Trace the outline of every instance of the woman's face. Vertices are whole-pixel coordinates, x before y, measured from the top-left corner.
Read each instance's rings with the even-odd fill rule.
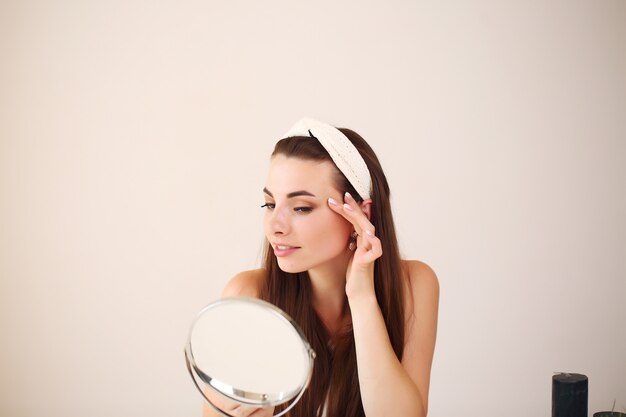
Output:
[[[329,161],[319,162],[283,156],[279,154],[272,158],[264,192],[266,207],[264,222],[265,234],[277,257],[279,266],[283,271],[294,273],[331,265],[347,261],[349,238],[353,228],[349,222],[328,207],[328,198],[332,198],[339,203],[343,203],[343,193],[335,188],[336,167]]]

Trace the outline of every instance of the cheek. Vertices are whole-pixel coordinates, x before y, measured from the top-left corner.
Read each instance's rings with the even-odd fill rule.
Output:
[[[311,233],[315,235],[318,241],[330,249],[342,248],[348,244],[349,236],[352,229],[351,224],[344,219],[337,217],[334,213],[330,213],[330,216],[328,216],[311,226]]]
[[[266,234],[268,234],[270,230],[270,222],[269,224],[270,217],[268,212],[266,211],[263,216],[263,229]]]
[[[270,234],[270,230],[269,225],[267,220],[267,216],[265,215],[263,219],[262,228],[263,226],[263,231],[266,237],[269,238]]]

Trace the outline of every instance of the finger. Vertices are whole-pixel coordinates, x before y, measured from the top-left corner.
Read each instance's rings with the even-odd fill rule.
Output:
[[[260,410],[260,409],[256,407],[244,406],[240,406],[233,410],[234,414],[233,415],[237,417],[249,417],[253,415],[256,411]]]
[[[364,231],[364,235],[359,237],[359,243],[363,249],[369,251],[373,251],[377,254],[382,253],[382,248],[380,240],[372,233],[368,230]]]
[[[375,228],[354,198],[347,192],[346,192],[344,196],[344,203],[343,207],[349,219],[358,230],[356,231],[361,235],[363,231],[368,230],[374,233]]]
[[[370,263],[374,261],[382,256],[382,245],[380,240],[376,237],[368,234],[363,240],[367,240],[368,249],[363,248],[360,254],[360,261],[364,263]]]
[[[367,251],[371,250],[372,246],[370,241],[369,241],[364,232],[364,234],[360,235],[357,236],[357,249],[361,249],[365,251]]]
[[[260,408],[255,410],[249,417],[262,417],[273,416],[274,408],[275,407],[270,407],[272,408]]]
[[[374,256],[378,257],[382,256],[383,252],[382,251],[382,243],[379,238],[374,235],[373,233],[368,230],[365,233],[366,238],[369,243],[371,247],[370,251]]]
[[[359,236],[363,236],[364,230],[370,230],[373,234],[375,228],[371,223],[356,201],[347,192],[345,197],[344,195],[345,203],[340,205],[336,200],[329,198],[328,201],[329,207],[335,212],[343,217],[352,224],[355,230]],[[359,243],[357,240],[357,247]],[[366,243],[361,243],[362,245]]]
[[[359,235],[362,231],[358,221],[353,213],[353,208],[345,204],[341,204],[332,198],[329,198],[328,201],[329,207],[336,213],[340,215],[345,219],[351,223]]]

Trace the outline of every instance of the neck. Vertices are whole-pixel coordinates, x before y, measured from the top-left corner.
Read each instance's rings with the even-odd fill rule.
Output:
[[[352,254],[348,253],[346,257],[325,265],[312,269],[308,271],[313,294],[312,304],[316,312],[332,335],[341,329],[349,318],[349,310],[345,291],[346,279],[346,274],[349,258]]]

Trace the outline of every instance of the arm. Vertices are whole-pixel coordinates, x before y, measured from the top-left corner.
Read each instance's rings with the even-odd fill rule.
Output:
[[[412,261],[409,272],[410,280],[410,293],[407,311],[410,315],[405,336],[405,347],[402,362],[397,359],[390,343],[383,318],[374,295],[357,297],[349,300],[352,313],[360,388],[365,412],[368,417],[385,416],[426,416],[428,408],[428,397],[430,374],[436,335],[439,288],[437,279],[433,271],[426,265]]]
[[[369,417],[393,416],[398,417],[426,417],[430,374],[436,334],[439,288],[437,279],[433,271],[424,264],[410,261],[408,271],[407,300],[405,346],[402,363],[396,356],[391,345],[383,317],[377,302],[374,287],[374,261],[383,255],[380,241],[375,235],[374,227],[368,219],[372,200],[367,200],[359,205],[347,194],[343,206],[330,199],[329,204],[333,210],[351,222],[358,234],[357,247],[346,273],[346,292],[351,311],[356,348],[358,375],[361,394],[365,414]]]

